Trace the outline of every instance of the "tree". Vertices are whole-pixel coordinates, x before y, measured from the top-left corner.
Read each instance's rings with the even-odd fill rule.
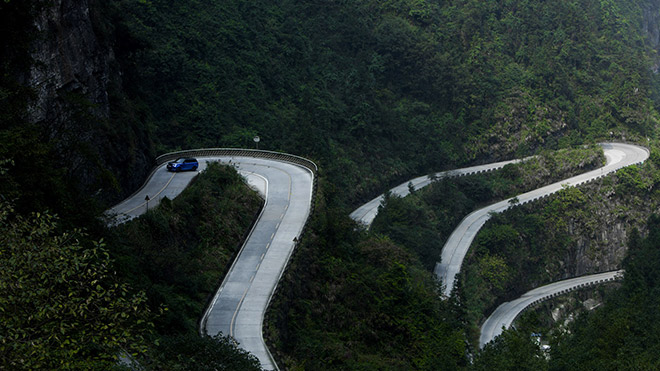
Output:
[[[153,326],[148,319],[150,315],[144,293],[132,294],[127,285],[118,283],[111,269],[112,263],[102,241],[89,243],[85,234],[78,230],[68,233],[55,233],[57,218],[46,213],[33,213],[30,217],[14,216],[12,206],[0,201],[0,227],[3,232],[0,236],[0,368],[13,369],[53,369],[108,368],[117,363],[117,357],[122,354],[138,355],[146,351],[147,338]]]
[[[155,367],[171,370],[211,370],[215,371],[230,370],[261,370],[259,361],[255,356],[240,348],[230,337],[218,335],[213,337],[200,335],[192,333],[182,336],[166,338],[158,348],[154,355]]]
[[[478,353],[472,366],[472,370],[509,370],[513,369],[526,370],[544,370],[548,368],[547,363],[542,352],[537,344],[532,341],[528,334],[522,332],[515,329],[510,329],[505,331],[492,342],[486,344],[482,352]]]

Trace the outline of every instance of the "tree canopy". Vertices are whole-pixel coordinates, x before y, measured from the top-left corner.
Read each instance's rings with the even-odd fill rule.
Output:
[[[37,213],[27,217],[13,215],[11,207],[3,201],[0,205],[0,227],[3,232],[0,237],[0,351],[3,368],[14,369],[46,369],[107,368],[116,363],[119,356],[125,354],[136,356],[145,352],[153,326],[144,293],[135,293],[114,274],[107,249],[102,242],[91,242],[79,231],[55,233],[57,218],[46,213]]]

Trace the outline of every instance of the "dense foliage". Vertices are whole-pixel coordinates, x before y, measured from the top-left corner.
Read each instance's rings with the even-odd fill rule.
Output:
[[[184,335],[162,339],[159,347],[152,353],[153,361],[152,368],[158,370],[195,371],[212,371],[261,370],[259,361],[252,355],[237,346],[234,340],[227,336],[217,335],[213,337],[205,336],[200,336],[196,333],[189,333]]]
[[[521,163],[506,165],[502,170],[465,177],[441,179],[403,199],[387,195],[370,229],[374,232],[384,234],[417,254],[427,270],[431,271],[438,260],[443,245],[458,223],[469,213],[483,206],[591,169],[601,165],[603,160],[602,150],[598,147],[589,147],[543,153],[539,156]]]
[[[622,288],[600,308],[588,315],[581,316],[570,328],[571,335],[567,334],[558,338],[553,345],[550,369],[562,370],[577,364],[584,369],[614,370],[619,369],[657,369],[660,365],[660,321],[658,309],[660,305],[660,275],[658,271],[660,264],[660,217],[655,215],[649,219],[648,227],[649,233],[648,237],[642,240],[637,233],[632,233],[629,245],[629,254],[624,264],[625,274]]]
[[[248,189],[242,177],[231,167],[209,162],[207,169],[193,180],[187,189],[174,200],[163,199],[159,206],[136,219],[110,230],[106,239],[113,249],[111,254],[116,257],[118,274],[134,287],[144,291],[152,311],[162,310],[161,314],[154,319],[155,329],[162,343],[150,353],[155,367],[164,367],[174,369],[199,369],[204,365],[210,369],[244,369],[248,364],[253,369],[259,366],[231,341],[222,337],[199,337],[199,320],[209,300],[224,277],[246,234],[259,211],[263,200],[253,191]]]
[[[260,208],[262,201],[256,193],[248,190],[240,175],[231,167],[210,163],[206,171],[195,179],[185,192],[173,200],[163,199],[159,207],[151,210],[139,218],[111,230],[107,239],[119,264],[120,271],[135,287],[145,290],[154,310],[160,305],[165,305],[169,310],[155,322],[160,333],[177,334],[197,331],[197,323],[209,297],[221,281]]]
[[[106,247],[101,243],[90,242],[81,232],[58,234],[55,230],[57,219],[47,214],[36,214],[27,218],[14,214],[10,205],[0,202],[0,317],[0,369],[59,369],[110,368],[121,354],[143,355],[149,344],[148,340],[153,324],[144,293],[135,294],[112,270],[112,264]]]
[[[525,328],[520,329],[511,329],[504,332],[492,342],[488,343],[482,351],[477,354],[471,367],[474,370],[509,370],[513,369],[524,370],[547,370],[547,362],[544,354],[537,343],[530,336],[531,333]]]
[[[460,321],[462,314],[452,303],[439,302],[436,284],[427,272],[432,248],[416,242],[396,224],[399,214],[389,215],[395,224],[390,230],[406,247],[386,239],[356,232],[345,216],[347,207],[408,176],[474,161],[482,161],[612,137],[632,139],[655,135],[657,123],[654,64],[642,27],[648,2],[615,2],[610,0],[562,1],[403,0],[391,1],[218,1],[116,0],[90,2],[99,40],[112,47],[122,70],[110,77],[110,115],[94,132],[105,144],[129,143],[127,153],[148,152],[150,132],[159,151],[202,146],[251,146],[254,134],[262,136],[261,148],[286,151],[315,158],[323,171],[321,202],[325,202],[307,243],[301,248],[284,284],[271,334],[287,365],[314,368],[455,368],[466,365]],[[29,48],[36,36],[33,19],[42,3],[36,0],[0,1],[0,158],[15,162],[0,184],[1,198],[14,200],[19,214],[48,209],[60,214],[64,225],[101,229],[95,219],[101,208],[81,191],[76,170],[62,165],[62,154],[71,153],[94,164],[90,185],[100,184],[103,192],[120,193],[115,179],[138,170],[128,165],[115,174],[104,168],[95,147],[73,140],[99,121],[87,115],[90,103],[78,95],[68,96],[73,128],[54,139],[49,123],[29,124],[26,113],[33,93],[23,85],[20,77],[31,67]],[[203,260],[210,256],[200,249],[223,233],[238,236],[253,212],[237,211],[244,219],[229,232],[211,227],[189,243],[173,235],[170,242],[186,246],[180,251],[170,244],[162,255],[154,241],[163,233],[184,227],[166,203],[164,208],[132,226],[137,249],[121,241],[111,250],[121,265],[120,274],[147,291],[153,309],[165,301],[178,316],[165,315],[155,323],[160,330],[189,331],[211,280]],[[491,290],[512,277],[499,256],[484,254],[483,264]],[[651,181],[638,168],[621,172],[622,184],[643,195]],[[451,184],[444,186],[463,203],[452,207],[460,213],[480,201],[463,200]],[[566,191],[575,212],[586,203],[576,191]],[[231,248],[211,258],[223,265],[231,255]],[[151,260],[171,275],[166,277],[142,263]],[[176,334],[164,349],[185,348]],[[183,216],[203,224],[188,207],[182,204]],[[477,198],[489,195],[483,183],[473,189]],[[438,233],[420,228],[423,237],[434,237]],[[495,234],[511,237],[511,229],[504,228]],[[203,338],[199,341],[223,344],[223,340]],[[439,222],[424,213],[420,221]],[[156,282],[169,279],[171,290]],[[447,214],[446,224],[457,217]]]
[[[62,233],[57,231],[57,218],[43,212],[24,217],[5,202],[0,201],[0,289],[0,339],[1,369],[108,369],[118,365],[118,357],[135,360],[139,365],[153,369],[241,369],[259,369],[259,362],[226,337],[199,337],[197,322],[209,297],[221,280],[263,201],[244,182],[233,168],[211,164],[178,199],[171,201],[164,198],[160,207],[135,220],[106,232],[105,242],[95,242],[92,236],[77,230]]]
[[[549,199],[518,207],[493,217],[477,235],[467,259],[466,269],[461,273],[462,291],[470,322],[477,325],[502,302],[511,300],[536,287],[568,277],[618,269],[625,254],[625,236],[617,232],[622,226],[644,228],[644,219],[660,206],[660,177],[658,157],[654,150],[652,160],[641,166],[631,166],[586,186],[565,188]]]
[[[452,302],[444,301],[440,298],[438,285],[431,273],[423,269],[415,255],[385,238],[355,232],[353,222],[345,216],[326,210],[324,205],[318,205],[319,211],[313,219],[309,233],[300,246],[282,283],[282,290],[275,300],[267,335],[280,365],[293,369],[421,369],[425,370],[458,369],[466,365],[464,337]]]
[[[532,2],[518,0],[495,2],[472,0],[442,2],[405,0],[392,2],[362,0],[350,2],[259,1],[188,2],[117,0],[107,10],[113,13],[118,54],[126,70],[125,85],[132,100],[142,107],[145,123],[155,127],[160,149],[207,146],[252,146],[252,136],[261,135],[263,148],[287,151],[316,159],[337,188],[352,190],[336,194],[328,188],[328,197],[354,201],[382,189],[382,182],[389,183],[426,170],[438,170],[478,158],[504,156],[610,136],[609,132],[629,137],[652,135],[658,117],[649,97],[653,81],[650,54],[638,25],[642,23],[642,4],[618,4],[608,1],[588,1],[569,4],[560,0]]]
[[[546,355],[541,352],[538,345],[529,336],[543,321],[538,318],[536,313],[523,317],[518,329],[506,331],[492,343],[488,344],[475,360],[474,369],[505,369],[515,364],[525,368],[559,370],[573,369],[596,370],[641,369],[656,369],[660,366],[659,349],[660,344],[658,322],[658,291],[660,287],[658,268],[660,261],[660,217],[654,214],[648,221],[649,237],[642,239],[636,228],[631,232],[628,245],[629,253],[624,263],[625,274],[621,288],[608,292],[605,303],[590,312],[582,310],[575,321],[568,321],[557,329],[553,329],[554,335],[550,337],[550,352]]]

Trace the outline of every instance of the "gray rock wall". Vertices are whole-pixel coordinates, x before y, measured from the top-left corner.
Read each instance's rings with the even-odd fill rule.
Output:
[[[566,252],[560,264],[563,268],[561,278],[566,278],[620,269],[627,250],[628,239],[630,231],[636,227],[642,236],[647,234],[646,222],[649,216],[660,211],[657,198],[641,193],[628,193],[617,188],[619,184],[618,176],[614,175],[607,178],[592,182],[580,188],[587,197],[585,218],[569,222],[569,234],[574,242]]]
[[[656,52],[653,68],[653,72],[657,73],[660,66],[660,57],[657,55],[660,50],[660,2],[656,0],[651,0],[642,6],[642,31],[645,35],[648,43]]]
[[[34,47],[32,55],[36,62],[30,71],[29,84],[35,88],[38,96],[37,100],[33,106],[30,115],[32,122],[44,122],[50,126],[56,122],[64,122],[70,119],[71,112],[62,96],[67,93],[78,93],[83,95],[94,105],[93,112],[100,119],[109,117],[109,111],[107,87],[109,76],[109,62],[112,58],[112,49],[101,49],[94,33],[89,15],[89,7],[87,1],[57,0],[40,14],[35,22],[41,36]]]
[[[112,202],[128,194],[139,186],[150,167],[153,159],[152,147],[147,131],[137,122],[125,122],[113,119],[111,111],[112,96],[109,92],[109,86],[121,86],[121,78],[111,45],[103,45],[96,34],[90,12],[90,3],[86,0],[54,0],[35,20],[39,36],[32,49],[32,56],[35,61],[26,78],[27,84],[35,89],[37,96],[29,111],[30,120],[42,127],[46,136],[56,144],[57,152],[67,164],[67,171],[78,180],[82,191],[91,193],[108,202]]]

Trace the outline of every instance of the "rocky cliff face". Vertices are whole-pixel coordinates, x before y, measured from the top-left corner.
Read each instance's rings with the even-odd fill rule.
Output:
[[[33,122],[53,123],[58,122],[64,123],[71,119],[70,104],[66,99],[67,94],[73,93],[83,96],[93,105],[92,112],[101,119],[109,117],[109,110],[107,88],[110,71],[109,62],[112,58],[112,51],[101,49],[92,28],[87,1],[57,0],[40,14],[35,22],[41,36],[34,46],[33,57],[36,62],[30,71],[29,82],[37,91],[37,99],[30,113]]]
[[[146,130],[141,129],[135,123],[119,122],[111,117],[112,95],[109,90],[111,86],[121,86],[120,76],[111,46],[101,44],[93,26],[93,19],[90,15],[90,3],[86,0],[55,0],[37,16],[35,23],[40,35],[32,48],[32,56],[35,61],[26,79],[27,84],[35,89],[37,96],[30,108],[29,116],[31,121],[40,125],[49,139],[56,143],[57,152],[67,164],[68,171],[80,181],[81,190],[111,202],[125,195],[138,186],[151,165],[152,151]]]
[[[626,254],[629,234],[633,228],[637,228],[643,236],[647,233],[646,220],[651,214],[659,211],[657,197],[652,197],[643,192],[636,192],[628,188],[622,188],[620,176],[612,175],[606,178],[595,181],[580,187],[588,200],[585,205],[587,218],[569,221],[569,234],[574,242],[568,250],[561,264],[563,268],[563,279],[582,275],[621,269],[621,264]]]
[[[654,0],[648,2],[642,6],[642,31],[645,35],[648,42],[652,49],[656,51],[656,54],[653,67],[653,72],[657,73],[660,67],[660,56],[658,56],[658,52],[660,52],[660,2]]]

